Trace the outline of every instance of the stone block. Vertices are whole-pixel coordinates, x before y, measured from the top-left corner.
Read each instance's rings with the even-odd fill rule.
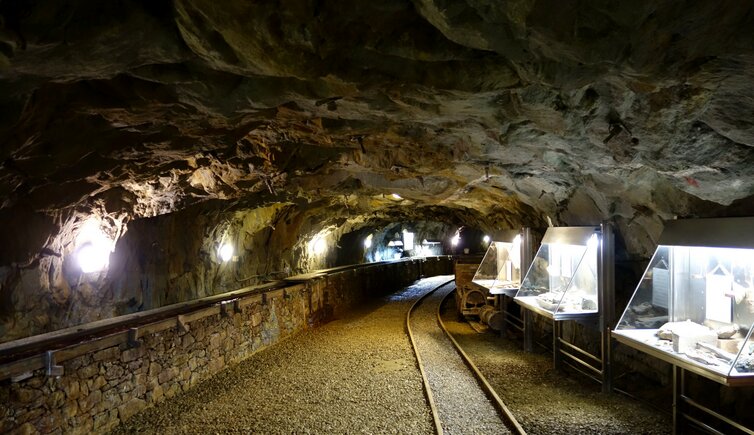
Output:
[[[185,350],[186,349],[193,345],[196,341],[192,334],[188,333],[189,334],[184,335],[182,339],[182,346]]]
[[[137,398],[135,398],[118,407],[118,414],[121,421],[124,422],[137,413],[145,408],[147,404],[145,401]]]
[[[95,390],[91,392],[91,393],[79,400],[79,406],[82,412],[87,412],[91,409],[102,400],[102,394],[100,390]]]
[[[178,373],[178,369],[174,367],[170,367],[170,368],[163,370],[158,376],[158,380],[160,384],[164,384],[170,381],[175,378]]]
[[[108,409],[107,410],[116,408],[122,404],[121,395],[116,389],[112,388],[103,393],[102,397],[104,405],[105,405],[104,409]]]
[[[80,392],[79,380],[66,379],[66,380],[63,384],[62,388],[66,395],[69,400],[75,400],[79,398]]]
[[[125,369],[121,366],[117,364],[109,364],[106,369],[105,374],[105,379],[108,381],[116,380],[122,377],[125,373]]]
[[[62,416],[60,411],[56,411],[48,412],[43,415],[36,425],[37,429],[41,432],[47,434],[53,432],[59,428],[62,421]]]
[[[180,386],[176,383],[174,383],[170,385],[170,387],[165,391],[165,395],[168,399],[169,398],[173,397],[181,391]]]
[[[144,354],[143,347],[139,347],[135,348],[131,348],[126,350],[121,353],[121,362],[127,363],[135,360],[141,358]]]
[[[15,418],[18,423],[23,423],[37,420],[44,414],[44,410],[41,408],[36,408],[23,412]]]
[[[39,432],[35,427],[35,426],[30,423],[27,422],[22,425],[12,434],[17,435],[31,435],[38,434]]]
[[[95,363],[80,368],[77,373],[80,379],[88,379],[93,377],[99,373],[99,364]]]
[[[163,399],[164,395],[163,388],[159,385],[153,389],[147,396],[150,403],[157,403],[161,401]]]
[[[190,379],[191,375],[191,370],[187,367],[183,369],[182,369],[180,373],[180,376],[181,380],[186,381],[187,381]]]
[[[27,404],[32,402],[36,399],[41,396],[41,391],[36,389],[26,388],[20,388],[15,390],[13,395],[15,400],[16,401],[23,404]]]
[[[145,385],[141,384],[140,385],[136,385],[130,392],[132,396],[133,397],[137,398],[141,398],[145,397],[147,389]]]
[[[62,408],[62,412],[63,418],[68,419],[75,417],[78,413],[79,409],[78,402],[74,400],[75,401],[70,401],[65,404]]]
[[[219,357],[211,360],[208,364],[208,368],[209,372],[213,374],[218,372],[224,368],[225,364],[224,358],[223,357]]]
[[[60,390],[56,390],[47,395],[47,402],[50,408],[56,409],[62,406],[65,400],[65,395],[64,391]]]
[[[99,390],[107,384],[107,382],[104,376],[98,376],[98,377],[94,379],[94,380],[87,384],[90,390]]]
[[[210,336],[209,344],[208,348],[212,350],[212,349],[216,349],[219,348],[223,341],[223,337],[219,334],[215,333]]]
[[[158,376],[161,373],[162,369],[161,365],[155,362],[151,362],[153,363],[150,363],[149,368],[148,375],[153,378]]]

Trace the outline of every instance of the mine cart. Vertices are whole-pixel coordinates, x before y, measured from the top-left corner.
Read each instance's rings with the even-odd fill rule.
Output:
[[[517,292],[520,286],[522,275],[522,270],[526,270],[531,261],[532,245],[532,236],[529,228],[524,228],[519,232],[510,232],[501,237],[504,241],[491,241],[483,259],[472,280],[473,290],[485,295],[490,302],[480,310],[479,316],[481,321],[487,324],[494,330],[500,330],[503,337],[509,325],[523,332],[523,322],[519,315],[509,303]]]

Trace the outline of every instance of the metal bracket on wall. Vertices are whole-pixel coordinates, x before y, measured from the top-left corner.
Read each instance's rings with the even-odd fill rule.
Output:
[[[235,299],[233,302],[233,312],[236,314],[241,314],[242,312],[241,301],[240,297],[239,299]]]
[[[232,311],[236,310],[230,305],[234,303],[234,299],[230,301],[224,301],[220,302],[220,311],[221,317],[231,317]]]
[[[177,318],[177,325],[179,329],[183,332],[188,332],[190,328],[189,327],[188,323],[183,315],[178,315]]]
[[[268,301],[268,298],[266,293],[264,293],[260,296],[262,296],[262,305],[267,305]]]
[[[139,329],[135,327],[134,328],[130,328],[128,331],[127,342],[128,347],[132,348],[136,348],[141,346],[142,343],[139,339]]]
[[[64,370],[63,366],[57,364],[55,355],[55,351],[46,351],[44,355],[45,369],[47,376],[61,376],[64,374]]]

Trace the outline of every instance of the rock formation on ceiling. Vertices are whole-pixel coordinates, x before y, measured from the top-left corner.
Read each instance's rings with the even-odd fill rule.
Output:
[[[40,294],[60,311],[71,304],[65,257],[71,253],[76,229],[93,213],[107,221],[123,249],[149,249],[146,240],[195,252],[212,252],[209,240],[222,228],[251,226],[250,245],[280,259],[249,263],[249,272],[268,273],[285,267],[300,270],[319,265],[306,259],[304,241],[323,231],[337,235],[403,221],[431,221],[434,228],[465,224],[486,230],[531,225],[615,222],[630,254],[648,255],[666,218],[753,213],[754,175],[754,7],[751,2],[629,2],[530,0],[505,1],[389,0],[374,2],[266,2],[193,0],[53,1],[0,1],[0,222],[3,226],[0,278],[4,315],[21,310],[20,294]],[[210,280],[192,269],[207,258],[176,263],[162,284],[185,289]],[[117,278],[111,270],[103,285],[116,293],[144,277]],[[50,329],[50,319],[30,324],[3,327],[9,331]],[[199,232],[202,240],[180,242],[186,228]],[[279,220],[288,221],[288,234],[277,234]],[[136,268],[146,276],[144,262],[133,259]],[[210,291],[200,285],[194,296]]]

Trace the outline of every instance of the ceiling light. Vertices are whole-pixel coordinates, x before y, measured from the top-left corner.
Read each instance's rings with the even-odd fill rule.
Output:
[[[452,237],[451,242],[452,246],[457,246],[460,240],[460,236],[457,234]]]
[[[373,235],[371,234],[364,239],[364,247],[367,249],[371,247],[372,245],[372,241]]]
[[[393,193],[392,196],[393,199],[399,200],[403,199],[399,194],[395,193]]]
[[[483,238],[484,243],[489,243],[490,241],[491,240],[489,235],[485,235]]]

